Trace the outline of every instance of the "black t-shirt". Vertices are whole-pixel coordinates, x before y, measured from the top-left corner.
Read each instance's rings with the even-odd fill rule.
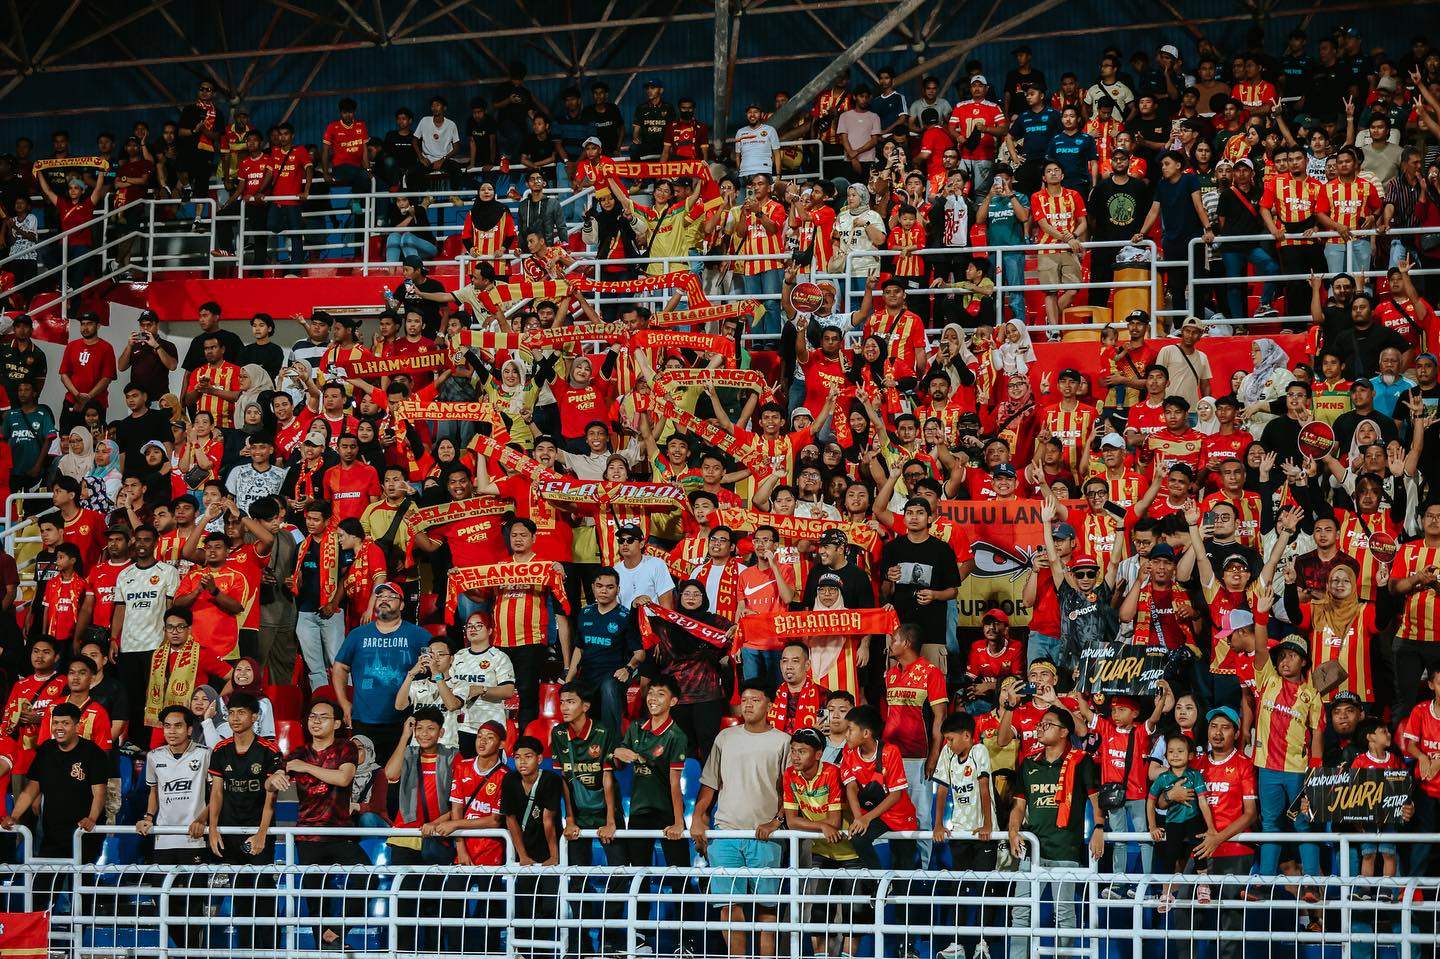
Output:
[[[1139,143],[1139,140],[1164,143],[1168,141],[1171,127],[1170,120],[1158,111],[1154,117],[1146,119],[1137,115],[1127,126],[1127,130],[1137,138],[1136,151],[1148,160],[1155,156],[1156,151]]]
[[[243,345],[237,355],[236,364],[242,367],[251,364],[256,364],[262,367],[273,379],[277,378],[284,363],[285,351],[280,345],[272,341],[264,344],[248,343]]]
[[[522,140],[520,156],[533,162],[558,160],[559,154],[555,146],[555,139],[552,134],[541,137],[531,133]],[[543,172],[549,182],[553,183],[555,179],[555,167],[544,167]]]
[[[144,444],[152,440],[167,443],[173,440],[170,416],[163,411],[148,409],[139,417],[127,415],[114,423],[117,444],[125,460],[125,475],[143,475],[149,472],[149,468],[145,463],[140,451]]]
[[[0,377],[3,377],[3,384],[12,405],[17,402],[15,395],[15,388],[18,383],[27,380],[36,384],[48,374],[48,365],[43,352],[32,341],[29,348],[23,351],[16,348],[13,342],[0,345]]]
[[[42,834],[36,852],[42,857],[71,856],[73,849],[73,835],[80,821],[90,815],[93,798],[92,786],[105,784],[109,776],[110,765],[103,751],[89,740],[79,738],[70,750],[63,750],[53,739],[38,745],[28,776],[40,784],[41,808],[39,818]]]
[[[1399,334],[1382,324],[1373,321],[1363,331],[1351,325],[1339,333],[1333,344],[1325,344],[1343,358],[1346,365],[1346,375],[1352,379],[1371,377],[1378,374],[1378,357],[1385,348],[1394,347],[1403,353],[1410,349],[1409,343]]]
[[[394,298],[402,303],[405,312],[418,312],[423,319],[423,334],[432,339],[436,336],[440,328],[442,304],[428,300],[418,295],[417,291],[436,293],[445,292],[444,286],[438,281],[428,276],[417,284],[407,280],[401,282],[394,290]]]
[[[222,788],[222,800],[219,818],[219,826],[258,827],[265,804],[265,780],[282,766],[282,756],[273,744],[257,737],[243,754],[238,751],[233,738],[222,741],[212,752],[210,762],[210,776],[219,778]]]
[[[534,99],[529,90],[523,85],[507,80],[497,84],[493,91],[492,103],[494,104],[497,133],[504,143],[517,143],[530,129],[530,112],[534,107]],[[511,103],[505,102],[512,96],[518,96],[518,101]]]
[[[191,341],[181,365],[187,375],[191,371],[205,364],[204,349],[204,341],[213,334],[220,340],[224,353],[224,359],[234,364],[244,344],[240,337],[229,330],[218,329],[212,333],[199,332]]]
[[[634,124],[638,126],[640,137],[634,148],[634,154],[641,158],[660,155],[663,151],[664,133],[667,125],[677,117],[676,111],[670,104],[663,102],[653,106],[647,102],[638,107],[634,114]]]
[[[589,124],[594,127],[595,135],[601,142],[601,152],[606,155],[612,155],[617,152],[624,132],[623,116],[613,103],[607,103],[600,107],[592,104],[583,108],[580,115],[581,122]]]
[[[418,159],[415,148],[415,137],[412,131],[407,131],[403,134],[397,130],[391,130],[386,135],[383,143],[382,152],[384,156],[398,167],[402,171],[413,168],[418,165]]]
[[[1088,208],[1096,223],[1096,240],[1128,240],[1137,232],[1142,224],[1151,204],[1150,188],[1142,181],[1130,176],[1124,184],[1116,183],[1113,178],[1106,178],[1096,185],[1088,201]]]
[[[132,345],[130,361],[130,378],[144,387],[152,400],[160,397],[169,392],[170,372],[161,359],[161,352],[165,353],[178,360],[178,349],[173,342],[157,336],[158,349],[145,343],[136,342]],[[200,360],[203,362],[203,346]]]
[[[486,166],[492,165],[496,162],[495,151],[495,138],[497,131],[496,119],[491,115],[487,114],[477,120],[472,117],[466,123],[465,134],[475,146],[475,165]]]
[[[525,852],[536,862],[545,862],[551,855],[544,829],[544,811],[559,813],[563,797],[561,777],[555,772],[542,769],[532,786],[534,795],[524,786],[521,775],[506,775],[501,784],[501,813],[507,817],[515,817],[520,825]],[[557,822],[557,841],[559,827]]]
[[[818,563],[811,569],[807,579],[799,608],[806,609],[813,609],[818,589],[818,579],[823,573],[832,572],[842,579],[841,593],[846,609],[867,609],[876,607],[875,591],[871,577],[852,562],[848,563],[836,571]]]
[[[902,623],[915,623],[930,642],[942,642],[946,623],[946,603],[935,601],[922,605],[917,602],[916,595],[921,590],[943,590],[957,587],[961,581],[954,549],[936,537],[931,536],[919,543],[913,542],[907,534],[885,544],[879,566],[880,582],[886,582],[891,568],[898,566],[901,572],[899,581],[895,582],[891,600]]]
[[[1236,188],[1232,186],[1220,191],[1218,200],[1217,215],[1220,222],[1217,234],[1225,236],[1239,236],[1264,234],[1268,232],[1259,214],[1260,202],[1263,195],[1263,186],[1257,183],[1243,199]]]

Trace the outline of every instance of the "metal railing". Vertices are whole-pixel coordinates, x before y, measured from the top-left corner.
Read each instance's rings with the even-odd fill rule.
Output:
[[[1101,957],[1120,947],[1137,959],[1149,943],[1188,959],[1197,947],[1239,950],[1245,947],[1339,945],[1347,957],[1373,956],[1383,948],[1404,959],[1434,948],[1440,877],[1358,877],[1343,870],[1355,842],[1438,843],[1440,835],[1245,834],[1235,841],[1314,841],[1342,851],[1340,875],[1309,877],[1228,874],[1217,860],[1210,875],[1100,871],[1087,863],[1056,864],[1036,861],[1034,836],[1026,836],[1029,852],[1012,867],[979,871],[903,871],[811,866],[802,858],[815,834],[779,831],[771,838],[786,859],[776,865],[734,869],[703,864],[662,868],[653,864],[655,832],[622,830],[607,849],[633,837],[653,842],[629,849],[630,865],[481,866],[303,865],[288,853],[277,866],[184,865],[85,865],[32,862],[11,868],[5,891],[11,910],[53,909],[52,949],[71,959],[116,955],[277,957],[321,953],[321,929],[334,929],[352,950],[382,956],[664,954],[684,947],[695,956],[778,954],[799,958],[820,951],[897,956],[907,947],[934,957],[953,942],[971,948],[983,940],[994,954],[1005,943],[1008,955]],[[282,852],[300,834],[362,839],[390,830],[329,830],[272,829]],[[755,843],[751,833],[714,831],[709,852],[729,838]],[[1113,842],[1150,842],[1149,833],[1115,833]],[[470,835],[505,840],[500,830],[480,830]]]

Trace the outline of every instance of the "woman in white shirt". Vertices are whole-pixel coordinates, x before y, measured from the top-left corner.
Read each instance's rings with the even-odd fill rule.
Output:
[[[886,238],[884,220],[871,207],[871,195],[867,186],[858,183],[850,185],[847,191],[847,206],[836,219],[833,233],[835,253],[830,265],[832,273],[846,273],[847,254],[868,252],[881,248]],[[880,269],[879,257],[870,256],[855,256],[849,260],[850,289],[857,298],[878,274]]]

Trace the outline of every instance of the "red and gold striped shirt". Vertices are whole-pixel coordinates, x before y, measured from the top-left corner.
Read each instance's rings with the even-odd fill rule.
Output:
[[[1237,538],[1244,544],[1258,550],[1262,548],[1261,520],[1263,509],[1261,497],[1254,492],[1242,492],[1236,497],[1222,491],[1211,494],[1203,501],[1202,512],[1209,511],[1216,503],[1225,502],[1234,507],[1237,513]]]
[[[907,229],[898,225],[892,228],[887,239],[887,247],[892,250],[898,250],[906,246],[918,249],[925,247],[925,228],[917,223]],[[925,275],[925,265],[922,257],[913,253],[900,255],[893,260],[893,275],[900,277],[920,277]]]
[[[504,259],[503,254],[506,249],[514,246],[517,235],[514,219],[507,210],[500,218],[494,226],[489,229],[479,229],[473,222],[471,215],[467,213],[462,232],[462,239],[468,244],[470,254],[475,258],[475,262],[489,262],[498,276],[505,277],[510,270]]]
[[[1434,588],[1415,590],[1406,597],[1397,637],[1404,640],[1434,642],[1440,639],[1440,601]],[[1440,567],[1440,547],[1429,547],[1421,540],[1402,545],[1392,566],[1391,579],[1397,579],[1412,576],[1429,567]]]
[[[1318,627],[1313,623],[1311,603],[1301,605],[1301,619],[1296,628],[1310,632],[1311,659],[1316,665],[1337,660],[1345,670],[1345,677],[1336,689],[1324,697],[1328,702],[1339,691],[1349,691],[1365,702],[1376,702],[1376,695],[1370,669],[1371,638],[1378,634],[1378,627],[1374,604],[1361,603],[1360,611],[1344,630],[1338,632],[1328,626]]]
[[[813,262],[814,269],[824,271],[834,254],[834,245],[833,232],[836,212],[827,206],[822,206],[817,209],[808,211],[801,211],[799,218],[799,227],[797,233],[797,249],[802,250],[814,249]]]
[[[1086,215],[1086,206],[1083,198],[1077,191],[1061,187],[1059,194],[1051,194],[1046,188],[1034,193],[1031,198],[1031,210],[1037,224],[1035,236],[1037,243],[1056,243],[1054,238],[1040,230],[1038,224],[1043,221],[1059,232],[1075,232]],[[1041,251],[1039,255],[1054,254],[1067,251]]]
[[[1083,449],[1093,429],[1097,413],[1093,406],[1075,401],[1075,409],[1068,411],[1062,408],[1064,401],[1046,410],[1042,422],[1042,427],[1050,432],[1063,445],[1069,467],[1073,472],[1078,470]]]
[[[241,367],[223,360],[217,365],[206,364],[191,371],[186,387],[187,391],[197,390],[202,382],[223,390],[239,391]],[[217,426],[226,427],[232,426],[234,421],[234,401],[210,393],[200,393],[195,400],[195,412],[205,411],[212,415]]]
[[[1315,207],[1315,212],[1325,214],[1342,226],[1352,230],[1358,228],[1364,219],[1378,213],[1381,208],[1380,197],[1375,187],[1370,181],[1357,178],[1348,182],[1338,179],[1329,181],[1322,185]],[[1326,241],[1331,244],[1344,242],[1338,237],[1332,237]]]
[[[1123,128],[1119,120],[1114,118],[1107,122],[1103,122],[1096,116],[1086,122],[1083,131],[1094,139],[1097,153],[1097,160],[1102,167],[1109,167],[1111,153],[1114,147],[1115,137]]]
[[[1280,246],[1289,246],[1312,242],[1296,235],[1315,225],[1314,214],[1322,189],[1321,183],[1309,176],[1278,176],[1267,182],[1261,201],[1261,207],[1270,210],[1277,223],[1281,224],[1287,234],[1286,238],[1276,242]]]
[[[755,213],[741,214],[741,241],[738,253],[742,255],[783,255],[786,250],[784,227],[786,216],[785,208],[771,197],[765,201]],[[738,265],[738,272],[745,276],[753,276],[766,271],[783,269],[786,263],[781,259],[743,260]],[[781,227],[773,233],[768,232],[764,224],[767,218]]]
[[[501,648],[511,648],[545,643],[547,639],[548,612],[548,590],[539,586],[516,585],[501,587],[494,591],[493,609],[495,628],[494,645]]]
[[[1267,658],[1255,668],[1256,734],[1255,766],[1273,771],[1304,772],[1308,769],[1312,731],[1320,728],[1323,712],[1322,700],[1311,682],[1297,683],[1284,680]]]
[[[1374,533],[1384,532],[1398,538],[1403,532],[1399,524],[1393,521],[1387,512],[1379,512],[1365,515],[1363,523],[1357,514],[1342,510],[1336,510],[1340,518],[1338,544],[1341,550],[1356,560],[1360,568],[1358,580],[1358,593],[1361,600],[1374,603],[1377,593],[1376,580],[1381,564],[1369,547],[1370,538]],[[1400,574],[1392,572],[1391,577],[1396,579]]]

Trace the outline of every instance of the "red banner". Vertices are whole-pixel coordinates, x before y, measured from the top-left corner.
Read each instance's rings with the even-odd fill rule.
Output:
[[[1042,499],[999,502],[988,500],[944,500],[939,505],[939,515],[959,523],[971,538],[975,564],[975,572],[964,580],[957,595],[958,626],[978,628],[984,611],[998,606],[1005,611],[1015,626],[1028,624],[1031,611],[1022,601],[1024,584],[1031,573],[1031,557],[1043,547]]]
[[[832,610],[800,611],[748,615],[741,618],[740,626],[746,644],[759,648],[774,648],[780,641],[791,638],[834,636],[890,635],[898,628],[898,617],[894,609]]]
[[[50,941],[50,917],[48,912],[0,912],[0,957],[7,959],[45,959],[48,953]]]

